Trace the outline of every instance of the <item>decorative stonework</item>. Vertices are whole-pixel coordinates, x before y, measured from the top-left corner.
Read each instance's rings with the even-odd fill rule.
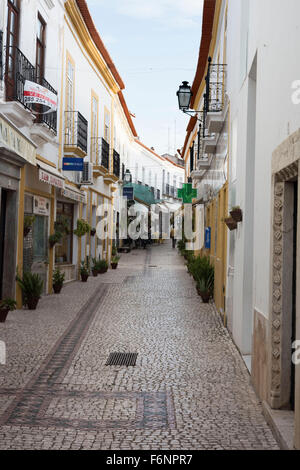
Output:
[[[283,388],[285,385],[282,381],[282,351],[283,333],[282,329],[284,321],[283,314],[283,286],[284,224],[284,210],[285,184],[297,178],[300,155],[300,153],[295,152],[294,146],[300,141],[300,129],[279,147],[273,154],[272,168],[274,180],[273,215],[273,242],[272,265],[272,306],[270,323],[271,327],[271,352],[270,356],[271,362],[271,388],[270,393],[272,407],[279,407]]]

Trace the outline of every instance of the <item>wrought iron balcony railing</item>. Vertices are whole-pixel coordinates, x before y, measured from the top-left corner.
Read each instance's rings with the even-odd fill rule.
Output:
[[[106,140],[102,138],[101,145],[101,160],[100,164],[105,168],[108,170],[109,170],[109,145],[106,141]]]
[[[33,111],[33,104],[25,103],[24,94],[24,86],[26,80],[41,84],[41,85],[57,95],[57,91],[52,87],[46,79],[37,76],[35,68],[17,47],[10,47],[6,49],[7,57],[7,63],[5,71],[6,99],[9,101],[18,101],[26,108]],[[44,123],[55,132],[57,131],[57,111],[45,114],[41,113],[39,114],[37,109],[37,117],[36,121],[39,123],[43,122]],[[0,65],[2,60],[0,51]],[[0,50],[2,50],[1,43],[0,45]],[[0,69],[3,70],[3,65]]]
[[[82,116],[80,112],[76,111],[65,111],[65,136],[64,143],[65,147],[76,147],[80,149],[85,153],[87,153],[87,148],[88,126],[88,121]]]
[[[119,153],[116,152],[116,150],[113,150],[113,173],[116,177],[120,178],[120,157]]]
[[[208,69],[206,80],[205,109],[205,113],[212,112],[219,112],[223,111],[225,90],[226,74],[226,70],[227,66],[223,64],[211,64],[211,58],[209,58]]]

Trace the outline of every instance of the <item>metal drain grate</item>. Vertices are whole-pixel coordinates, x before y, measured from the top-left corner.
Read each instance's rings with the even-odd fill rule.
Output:
[[[127,353],[113,352],[115,353],[110,353],[109,357],[105,365],[108,366],[135,366],[138,354],[139,353]]]

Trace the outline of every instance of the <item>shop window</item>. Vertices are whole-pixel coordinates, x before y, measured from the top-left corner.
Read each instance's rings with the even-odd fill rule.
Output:
[[[73,204],[57,202],[57,207],[56,222],[63,221],[68,233],[64,232],[61,242],[56,245],[55,250],[55,260],[56,264],[72,264],[72,252],[73,230]]]

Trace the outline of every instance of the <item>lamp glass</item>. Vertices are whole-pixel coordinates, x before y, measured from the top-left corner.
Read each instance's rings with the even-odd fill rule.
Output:
[[[179,106],[180,110],[184,110],[189,109],[191,100],[192,94],[191,88],[188,82],[184,81],[177,92]]]

